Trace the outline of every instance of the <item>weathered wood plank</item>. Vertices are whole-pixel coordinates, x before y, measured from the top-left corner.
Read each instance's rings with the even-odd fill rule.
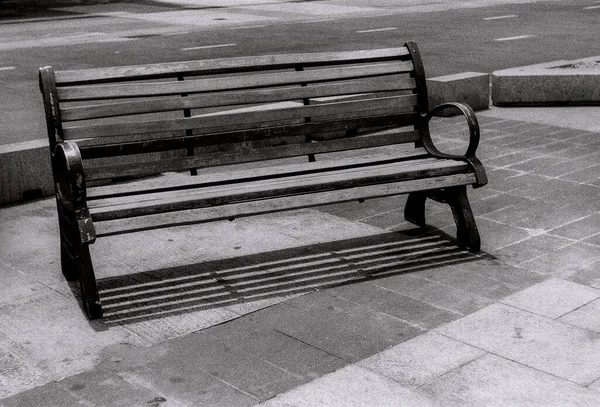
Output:
[[[332,134],[360,131],[364,133],[376,128],[389,127],[412,126],[419,117],[414,113],[409,114],[373,117],[353,118],[328,122],[322,122],[300,123],[262,129],[249,129],[229,131],[216,134],[189,136],[185,136],[181,131],[177,132],[145,134],[134,136],[92,138],[76,140],[85,159],[134,154],[141,154],[169,150],[184,149],[188,147],[202,147],[217,144],[224,144],[240,142],[253,142],[263,140],[270,140],[274,142],[309,135],[314,139],[333,139]],[[417,141],[418,133],[410,132],[412,134],[398,137],[404,137],[405,142]]]
[[[280,107],[270,106],[264,110],[214,112],[213,114],[183,118],[135,122],[123,121],[117,123],[85,126],[78,124],[63,127],[64,138],[68,140],[102,137],[168,132],[180,130],[196,129],[205,134],[227,131],[240,128],[265,127],[271,127],[279,121],[285,121],[309,117],[322,116],[347,115],[348,118],[365,116],[365,112],[374,117],[393,113],[409,113],[414,111],[414,98],[409,95],[400,96],[360,100],[342,101],[312,105],[296,105]]]
[[[286,86],[297,85],[304,83],[316,83],[405,73],[412,71],[412,62],[408,61],[360,66],[349,66],[302,71],[280,72],[274,72],[270,73],[197,79],[182,81],[177,81],[142,83],[125,83],[105,85],[62,87],[57,88],[60,101],[73,101],[127,98],[174,95],[185,93],[190,94],[216,91],[249,89],[261,87]]]
[[[186,109],[194,109],[221,106],[231,106],[248,104],[265,103],[349,95],[368,93],[400,91],[415,89],[415,80],[408,76],[393,76],[390,80],[366,81],[353,81],[340,83],[309,85],[303,87],[289,88],[257,89],[196,95],[189,96],[185,99],[169,97],[165,98],[90,105],[61,108],[63,122],[71,121],[161,112]]]
[[[275,198],[267,200],[238,203],[222,206],[217,206],[198,209],[158,214],[154,214],[137,219],[135,223],[128,223],[123,220],[103,222],[97,222],[97,236],[102,237],[125,232],[158,228],[168,226],[183,225],[255,215],[323,205],[335,202],[347,202],[356,200],[390,196],[408,193],[412,191],[442,188],[460,185],[468,185],[476,182],[474,174],[457,174],[453,175],[359,187],[334,191],[319,192],[312,194]]]
[[[109,67],[78,70],[68,70],[56,72],[57,83],[61,85],[74,84],[97,83],[107,82],[116,79],[123,80],[132,79],[136,80],[183,75],[187,76],[191,75],[250,70],[279,69],[292,68],[296,66],[302,66],[306,67],[322,65],[332,65],[353,62],[359,63],[391,60],[408,57],[409,51],[404,47],[386,49],[300,54],[269,55],[261,56],[250,56],[230,58],[189,61],[131,66]]]
[[[394,134],[384,134],[375,136],[330,140],[318,142],[267,147],[236,152],[207,154],[148,162],[86,168],[85,175],[86,180],[107,179],[126,176],[132,176],[154,174],[170,171],[184,170],[188,168],[202,168],[223,165],[291,157],[367,148],[404,143],[405,139]],[[413,138],[416,132],[412,132]]]
[[[137,195],[157,192],[200,187],[221,184],[247,182],[262,179],[274,179],[289,176],[339,170],[347,168],[363,167],[369,165],[375,165],[394,162],[408,161],[407,165],[411,165],[411,160],[422,159],[429,154],[422,148],[410,148],[406,150],[383,153],[379,152],[369,155],[363,155],[356,157],[331,158],[314,162],[288,163],[255,168],[227,170],[227,172],[205,173],[200,177],[181,177],[173,176],[166,181],[163,177],[154,177],[150,179],[122,184],[115,184],[88,188],[87,199],[92,200],[128,195]]]
[[[466,172],[468,167],[466,163],[447,160],[439,160],[434,162],[416,163],[412,166],[394,163],[315,174],[293,176],[275,180],[262,180],[232,185],[208,187],[191,191],[176,191],[131,197],[123,197],[93,201],[89,202],[93,221],[99,221],[147,215],[157,213],[236,203],[252,200],[260,200],[280,196],[303,194],[311,194],[324,191],[391,182],[421,179]]]

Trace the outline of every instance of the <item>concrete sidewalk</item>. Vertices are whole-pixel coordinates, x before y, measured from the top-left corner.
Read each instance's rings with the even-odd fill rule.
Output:
[[[94,245],[93,256],[102,277],[101,296],[111,313],[102,321],[88,322],[77,305],[78,287],[67,284],[60,273],[54,202],[50,199],[0,209],[0,279],[0,406],[250,406],[259,404],[277,406],[600,406],[600,125],[598,108],[493,109],[478,113],[483,134],[479,154],[491,178],[488,186],[469,193],[482,238],[484,251],[477,256],[458,250],[446,236],[454,236],[453,220],[446,206],[428,203],[429,230],[416,229],[402,219],[403,198],[379,199],[320,208],[127,237],[116,251]],[[461,118],[436,119],[432,132],[442,150],[460,150],[466,130]],[[201,283],[208,278],[222,283],[222,289],[206,296]]]

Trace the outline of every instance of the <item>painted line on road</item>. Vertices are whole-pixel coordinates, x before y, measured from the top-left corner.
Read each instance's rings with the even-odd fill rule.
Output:
[[[266,25],[250,25],[248,26],[232,27],[228,29],[233,30],[238,30],[247,29],[260,28],[264,28],[268,26]]]
[[[332,18],[328,18],[330,19],[319,19],[300,21],[290,22],[290,24],[305,24],[316,23],[325,22],[336,21],[336,19]]]
[[[497,38],[493,40],[495,41],[509,41],[523,39],[535,37],[535,35],[520,35],[522,36],[507,37],[501,38]]]
[[[5,71],[14,70],[17,68],[12,66],[11,66],[8,66],[4,67],[0,67],[0,71]]]
[[[596,5],[594,6],[589,6],[583,7],[584,10],[599,9],[600,7],[600,5]]]
[[[501,16],[496,16],[483,18],[484,21],[496,20],[514,18],[519,17],[516,15],[503,15]]]
[[[368,30],[364,30],[356,31],[356,33],[369,33],[376,32],[389,31],[396,30],[399,28],[395,27],[389,27],[385,28],[373,29]]]
[[[202,46],[194,47],[182,48],[179,50],[184,51],[198,50],[207,49],[229,47],[235,46],[238,44],[232,43],[228,44],[222,44],[214,45]]]

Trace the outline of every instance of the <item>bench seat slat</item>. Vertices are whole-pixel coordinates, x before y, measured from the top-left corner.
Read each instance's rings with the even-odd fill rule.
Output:
[[[364,185],[420,179],[467,172],[468,167],[466,163],[450,160],[437,160],[433,161],[416,162],[411,165],[400,163],[377,165],[361,168],[346,169],[324,173],[292,176],[279,179],[254,181],[233,185],[208,187],[191,191],[176,191],[132,197],[121,197],[89,202],[93,221],[99,221],[139,216],[160,212],[165,212],[226,204],[289,195],[312,193],[335,189],[350,188]]]
[[[406,151],[398,151],[349,157],[341,157],[329,158],[312,162],[307,162],[304,157],[300,163],[289,163],[275,164],[264,167],[239,169],[230,169],[214,173],[203,173],[196,177],[191,177],[187,174],[170,174],[122,184],[112,184],[94,187],[88,187],[88,201],[113,197],[154,193],[162,191],[187,189],[219,184],[226,184],[246,182],[261,179],[281,178],[289,176],[339,170],[346,168],[353,168],[364,166],[368,163],[373,165],[394,162],[408,161],[429,156],[424,148],[411,148]]]
[[[391,145],[404,143],[410,139],[415,140],[418,136],[417,131],[409,131],[396,134],[384,134],[372,136],[321,141],[317,142],[276,146],[221,153],[217,153],[167,159],[156,161],[95,167],[86,169],[85,176],[87,180],[91,180],[163,173],[163,172],[184,170],[190,168],[202,168],[223,165],[283,158],[301,156],[311,154],[318,154],[361,149]]]
[[[415,79],[410,77],[399,77],[390,80],[370,81],[355,81],[331,84],[322,84],[299,87],[260,89],[215,93],[210,93],[185,97],[172,97],[146,100],[121,102],[61,108],[61,117],[64,122],[99,118],[114,117],[188,109],[263,103],[269,103],[293,100],[297,100],[378,92],[386,92],[410,90],[415,88]]]
[[[220,77],[215,78],[162,82],[140,83],[123,83],[116,85],[81,86],[63,87],[58,88],[58,96],[61,101],[76,101],[161,96],[207,92],[239,90],[263,87],[285,86],[363,78],[385,75],[390,75],[410,72],[413,68],[412,62],[408,61],[373,65],[329,68],[296,72],[281,72],[261,74]]]
[[[56,71],[56,81],[58,85],[73,84],[87,84],[108,82],[115,79],[128,80],[150,79],[160,77],[197,74],[246,70],[277,69],[292,68],[298,66],[304,67],[325,64],[329,65],[337,63],[360,62],[367,62],[396,59],[409,56],[409,52],[406,47],[399,47],[385,49],[321,53],[254,56],[177,62],[132,66],[108,67],[77,70]]]
[[[169,119],[138,122],[123,121],[118,123],[85,126],[81,125],[63,127],[64,136],[67,140],[140,134],[156,133],[192,129],[201,129],[204,134],[215,132],[222,128],[224,132],[228,128],[233,129],[241,127],[247,128],[258,127],[272,127],[273,123],[279,121],[286,121],[308,117],[322,116],[329,117],[336,115],[349,115],[349,117],[374,116],[380,116],[380,111],[387,110],[394,111],[398,114],[414,111],[415,99],[413,95],[397,96],[373,99],[342,101],[305,106],[299,103],[282,107],[271,106],[263,110],[218,112],[211,114],[186,118]]]
[[[365,186],[355,188],[321,192],[309,194],[238,203],[222,206],[216,206],[198,209],[173,212],[161,213],[145,216],[130,223],[126,220],[118,220],[96,223],[97,237],[103,237],[120,233],[189,224],[276,212],[317,206],[337,202],[347,202],[356,200],[390,196],[406,193],[416,190],[425,190],[472,184],[476,181],[474,174],[456,174],[452,175]]]

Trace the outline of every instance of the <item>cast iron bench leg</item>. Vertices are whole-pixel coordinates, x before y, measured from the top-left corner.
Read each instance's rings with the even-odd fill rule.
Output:
[[[404,216],[406,220],[418,226],[425,226],[425,203],[427,198],[431,198],[439,202],[447,203],[451,208],[457,229],[457,242],[460,247],[465,247],[471,252],[479,252],[481,243],[479,234],[471,208],[467,197],[466,186],[459,186],[455,187],[447,188],[441,191],[425,192],[415,192],[409,193],[405,208]]]
[[[452,210],[457,229],[457,241],[459,246],[465,247],[471,252],[479,252],[481,244],[480,237],[471,208],[467,197],[466,186],[459,186],[446,189],[446,200]]]
[[[79,271],[81,292],[84,309],[90,319],[102,318],[102,310],[98,291],[89,250],[89,244],[84,244],[79,248],[75,260]]]
[[[423,192],[413,192],[409,193],[407,201],[405,207],[404,216],[406,220],[418,226],[424,227],[426,223],[425,220],[425,203],[427,198],[427,194]]]

